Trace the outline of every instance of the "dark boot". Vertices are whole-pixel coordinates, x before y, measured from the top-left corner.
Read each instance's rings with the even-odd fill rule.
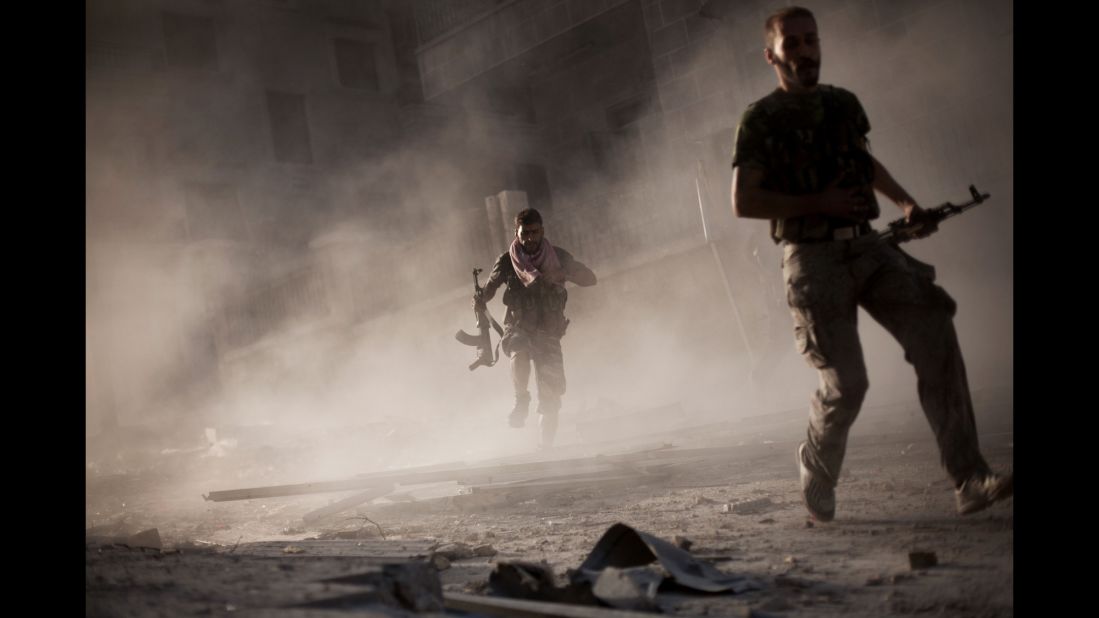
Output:
[[[560,403],[555,401],[540,401],[538,411],[540,418],[540,429],[541,435],[540,448],[544,450],[551,448],[554,442],[558,426],[558,411],[560,407]]]
[[[558,416],[556,412],[551,414],[541,414],[540,421],[541,438],[540,447],[543,451],[552,447],[555,439],[558,423]]]
[[[531,398],[529,393],[521,395],[517,395],[514,406],[508,417],[509,425],[514,428],[521,428],[525,425],[525,420],[529,412],[529,405]]]

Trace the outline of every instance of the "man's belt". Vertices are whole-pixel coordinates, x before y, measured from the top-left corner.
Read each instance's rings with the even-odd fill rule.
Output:
[[[805,238],[793,242],[797,243],[809,243],[828,242],[846,240],[851,240],[874,232],[869,223],[864,222],[847,226],[831,227],[825,236],[813,238]]]

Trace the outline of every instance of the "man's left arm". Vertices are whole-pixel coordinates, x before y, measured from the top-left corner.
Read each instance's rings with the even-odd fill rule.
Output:
[[[884,195],[901,208],[908,223],[918,223],[924,211],[910,195],[892,176],[884,166],[869,152],[873,164],[874,172],[873,188]],[[934,223],[925,223],[924,227],[915,236],[920,237],[934,232],[937,227]]]
[[[594,286],[597,281],[596,276],[590,268],[577,260],[569,253],[562,251],[560,258],[561,264],[567,280],[583,287]]]

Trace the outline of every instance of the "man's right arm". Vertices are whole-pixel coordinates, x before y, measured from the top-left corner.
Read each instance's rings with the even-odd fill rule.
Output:
[[[861,210],[865,208],[865,198],[860,196],[858,188],[840,188],[835,185],[830,186],[820,193],[801,195],[789,195],[762,188],[764,173],[759,167],[738,165],[733,168],[731,194],[733,211],[738,218],[785,219],[812,214],[819,214],[861,220]]]
[[[496,261],[488,278],[482,288],[482,292],[480,299],[482,303],[486,303],[494,297],[497,290],[504,281],[503,260],[509,256],[506,252]],[[474,299],[475,306],[478,299]]]

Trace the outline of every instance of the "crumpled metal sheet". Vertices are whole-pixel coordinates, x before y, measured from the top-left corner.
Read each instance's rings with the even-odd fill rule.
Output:
[[[702,561],[664,539],[636,530],[625,524],[616,523],[606,531],[589,555],[573,575],[573,580],[595,583],[604,568],[613,567],[621,569],[647,565],[655,561],[659,563],[673,580],[679,585],[705,592],[721,592],[730,591],[737,593],[760,587],[750,577],[726,574],[707,562]]]

